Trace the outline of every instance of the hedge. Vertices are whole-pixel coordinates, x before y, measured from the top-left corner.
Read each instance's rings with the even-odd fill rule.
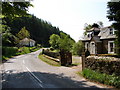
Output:
[[[112,57],[108,58],[109,57],[100,57],[102,58],[98,57],[90,56],[91,57],[87,57],[85,60],[85,68],[88,68],[93,70],[98,71],[102,73],[105,73],[110,75],[114,74],[118,76],[120,75],[120,60],[118,59],[116,59]]]
[[[54,58],[59,58],[60,57],[59,52],[52,52],[47,49],[48,50],[43,49],[42,54],[44,54]]]

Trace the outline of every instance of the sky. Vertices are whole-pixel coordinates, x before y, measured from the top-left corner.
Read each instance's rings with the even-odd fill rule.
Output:
[[[37,17],[47,21],[51,23],[53,26],[60,27],[58,28],[68,34],[76,41],[80,40],[80,39],[83,35],[84,30],[84,25],[85,23],[90,24],[97,23],[95,22],[102,21],[104,26],[108,26],[111,25],[112,22],[109,22],[109,21],[106,16],[107,16],[107,9],[108,11],[107,4],[108,0],[33,0],[31,3],[35,6],[29,8],[29,13],[32,14],[33,14]]]

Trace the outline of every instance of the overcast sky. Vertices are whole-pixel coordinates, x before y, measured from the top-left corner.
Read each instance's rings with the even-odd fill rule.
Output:
[[[34,8],[29,8],[29,13],[33,14],[37,17],[47,21],[51,23],[54,26],[59,27],[59,29],[65,32],[71,36],[75,41],[78,41],[83,34],[84,30],[83,31],[84,25],[85,23],[92,24],[98,21],[102,21],[104,26],[108,26],[111,25],[111,22],[106,18],[107,14],[107,1],[109,0],[33,0],[32,3],[34,6]]]

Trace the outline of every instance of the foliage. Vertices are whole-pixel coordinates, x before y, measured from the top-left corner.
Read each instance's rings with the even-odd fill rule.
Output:
[[[18,50],[18,48],[16,47],[4,47],[3,45],[2,50],[2,55],[5,57],[10,57],[16,55],[16,54]]]
[[[64,33],[60,33],[60,35],[59,46],[60,50],[69,51],[69,53],[72,49],[73,45],[75,42],[75,41],[71,39],[69,35],[67,35]]]
[[[82,74],[84,77],[93,81],[95,81],[105,84],[109,85],[114,86],[117,88],[120,88],[120,76],[116,76],[113,74],[114,75],[109,75],[102,73],[97,72],[89,69],[84,69],[82,73]]]
[[[6,25],[2,25],[2,32],[1,30],[2,34],[2,45],[7,46],[5,45],[10,45],[14,43],[16,42],[14,42],[16,37],[11,33],[10,32],[11,29],[9,29],[11,28]]]
[[[111,25],[115,28],[116,31],[117,29],[116,34],[117,38],[115,44],[116,44],[116,48],[118,56],[120,57],[120,27],[119,29],[120,23],[120,1],[118,2],[108,2],[108,5],[107,5],[109,9],[108,12],[108,16],[107,16],[110,21],[114,21],[115,22]]]
[[[49,59],[45,57],[43,56],[45,55],[39,55],[38,57],[43,61],[50,65],[55,66],[60,66],[60,63],[57,62]]]
[[[55,34],[51,35],[50,38],[49,44],[50,43],[53,48],[54,46],[54,49],[58,49],[66,51],[69,51],[69,53],[72,49],[73,45],[75,42],[70,36],[62,32],[60,34],[60,36],[59,36]]]
[[[79,55],[80,57],[84,48],[82,41],[78,41],[77,43],[74,43],[72,53],[75,55]]]
[[[21,40],[25,38],[29,38],[30,36],[30,32],[29,34],[28,29],[27,31],[25,27],[24,27],[18,32],[17,37]]]
[[[86,35],[86,32],[94,27],[98,28],[103,26],[103,24],[100,20],[98,23],[89,24],[85,23],[84,30],[85,30],[84,35]]]
[[[9,18],[10,19],[9,22],[10,22],[14,19],[16,18],[14,17],[19,17],[28,15],[27,12],[29,10],[27,10],[29,6],[31,6],[33,5],[29,3],[31,2],[2,2],[1,5],[2,5],[1,12],[2,10],[2,15],[0,15],[1,19],[2,18],[1,22],[2,21],[1,27],[2,25],[2,31],[1,30],[0,32],[2,32],[2,37],[3,44],[4,46],[8,46],[11,45],[11,46],[17,43],[18,39],[17,37],[14,36],[16,35],[11,32],[12,30],[10,26],[8,26],[4,18]]]
[[[33,6],[34,5],[30,4],[30,2],[2,2],[2,13],[3,17],[5,17],[12,18],[12,19],[16,17],[20,17],[28,15],[27,12],[29,7]]]
[[[60,34],[61,31],[57,27],[53,26],[48,22],[38,18],[33,15],[30,16],[32,17],[19,17],[11,21],[12,20],[8,18],[4,18],[4,20],[8,23],[6,23],[10,28],[11,26],[11,33],[15,35],[22,29],[20,28],[26,27],[30,34],[30,38],[36,41],[36,43],[40,44],[45,47],[46,47],[50,46],[49,41],[49,37],[53,34],[61,35]]]
[[[93,70],[98,71],[102,73],[106,73],[107,74],[112,75],[113,73],[118,76],[120,75],[120,60],[118,58],[110,57],[106,57],[100,56],[102,57],[96,56],[90,56],[86,58],[85,61],[85,67],[88,68],[92,69]]]
[[[25,54],[30,53],[30,48],[28,47],[23,47],[19,48],[18,52],[19,50],[19,54]]]
[[[49,50],[45,50],[45,48],[42,52],[42,54],[44,54],[54,58],[59,58],[60,54],[59,56],[59,52],[52,52]]]
[[[55,49],[59,49],[59,39],[60,39],[59,35],[53,34],[50,36],[50,38],[49,42],[51,46]]]
[[[18,47],[4,47],[3,45],[2,50],[2,60],[9,58],[11,58],[13,56],[25,54],[36,51],[40,49],[40,47],[20,47],[18,50]]]
[[[89,30],[92,28],[92,25],[86,23],[84,27],[84,30],[88,31]]]

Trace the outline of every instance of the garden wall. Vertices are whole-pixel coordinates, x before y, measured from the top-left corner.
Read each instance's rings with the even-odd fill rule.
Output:
[[[42,54],[44,54],[54,58],[59,58],[60,56],[59,52],[52,52],[48,50],[43,49]]]
[[[107,74],[112,75],[113,73],[118,76],[120,75],[120,58],[108,57],[93,56],[88,56],[85,60],[85,68],[88,68],[93,70],[98,71],[102,73],[106,73]]]

